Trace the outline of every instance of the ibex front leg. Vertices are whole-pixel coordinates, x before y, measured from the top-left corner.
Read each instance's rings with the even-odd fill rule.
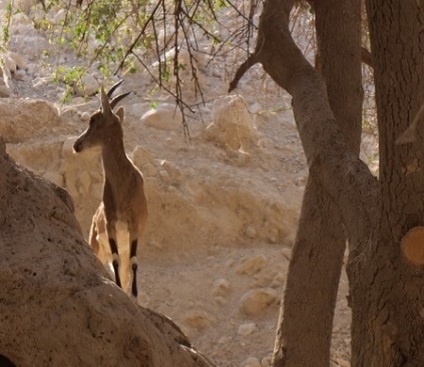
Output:
[[[119,268],[120,262],[118,249],[116,235],[115,221],[111,220],[107,220],[106,226],[107,234],[109,242],[111,254],[112,254],[112,263],[115,275],[115,280],[117,285],[122,288],[121,282],[119,274]]]
[[[138,265],[137,258],[137,253],[138,239],[136,236],[130,235],[130,261],[132,272],[132,279],[131,292],[133,296],[133,297],[137,298],[138,293],[137,284],[137,276],[136,278]]]

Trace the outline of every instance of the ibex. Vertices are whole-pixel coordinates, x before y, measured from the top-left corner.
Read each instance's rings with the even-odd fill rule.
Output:
[[[94,252],[103,264],[112,262],[116,284],[128,292],[129,282],[132,274],[131,294],[136,298],[138,293],[136,275],[138,265],[136,257],[138,242],[144,230],[148,214],[142,174],[127,156],[124,149],[122,124],[124,117],[124,110],[121,106],[114,114],[113,109],[119,101],[130,93],[123,93],[110,100],[112,93],[121,84],[122,80],[113,86],[106,95],[102,86],[101,91],[101,107],[90,116],[89,126],[75,141],[73,148],[76,153],[95,146],[100,146],[104,176],[104,181],[102,201],[93,217],[89,237],[89,242]]]

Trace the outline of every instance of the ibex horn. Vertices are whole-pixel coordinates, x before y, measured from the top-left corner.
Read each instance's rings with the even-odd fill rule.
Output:
[[[110,114],[112,111],[112,107],[110,106],[109,99],[107,95],[104,90],[103,85],[101,88],[101,110],[106,114]]]
[[[130,91],[119,95],[113,98],[110,103],[110,108],[112,109],[116,106],[118,102],[133,92]]]
[[[109,100],[115,90],[122,84],[123,80],[122,78],[121,80],[116,83],[111,87],[107,93],[107,98],[108,96]]]

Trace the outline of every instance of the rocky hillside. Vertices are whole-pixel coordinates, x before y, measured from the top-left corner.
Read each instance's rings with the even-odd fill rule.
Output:
[[[144,174],[150,215],[139,258],[140,304],[171,317],[189,337],[193,344],[219,366],[262,367],[269,366],[280,299],[284,286],[307,170],[290,107],[290,99],[256,68],[242,80],[235,94],[227,95],[229,79],[228,67],[239,62],[237,55],[224,61],[217,59],[201,72],[200,79],[207,102],[198,114],[188,119],[190,138],[184,135],[180,115],[169,97],[159,92],[152,96],[153,83],[148,74],[142,71],[125,78],[120,91],[134,91],[121,104],[125,109],[124,135],[127,153]],[[76,217],[86,239],[92,218],[101,198],[103,177],[99,152],[95,150],[76,155],[72,151],[72,145],[78,135],[86,128],[89,117],[99,106],[98,95],[90,95],[98,86],[96,69],[86,80],[86,88],[69,103],[63,104],[60,100],[65,90],[64,86],[53,82],[53,62],[44,56],[57,54],[42,33],[36,31],[29,15],[42,9],[29,0],[28,10],[14,16],[11,21],[10,52],[5,55],[4,83],[0,87],[0,115],[0,134],[6,143],[8,153],[17,162],[67,190],[73,199]],[[335,333],[334,365],[347,366],[349,335],[344,283],[341,293]],[[77,61],[70,54],[60,54],[59,62],[72,64]],[[194,91],[187,82],[186,94],[194,97]],[[0,8],[4,9],[6,2],[0,0]]]

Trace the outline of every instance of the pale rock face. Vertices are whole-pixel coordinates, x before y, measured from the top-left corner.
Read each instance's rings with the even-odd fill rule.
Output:
[[[21,5],[22,9],[25,13],[25,14],[29,14],[32,8],[37,4],[37,0],[20,0]]]
[[[26,66],[27,68],[27,63],[24,59],[23,56],[17,53],[9,51],[7,51],[4,56],[4,67],[8,77],[11,77],[13,73],[14,74],[19,71],[21,71],[25,72]]]
[[[212,294],[217,297],[225,297],[229,295],[231,285],[229,281],[226,279],[221,278],[219,279],[218,279],[214,282],[213,287]]]
[[[47,102],[39,100],[29,100],[17,99],[12,101],[4,100],[0,100],[0,114],[2,117],[0,121],[0,134],[7,143],[14,143],[23,142],[28,140],[42,137],[55,132],[63,132],[65,127],[61,125],[57,109]]]
[[[164,103],[159,105],[154,109],[149,110],[142,116],[140,120],[144,125],[158,129],[167,130],[174,130],[182,128],[182,116],[181,112],[178,107],[173,104]]]
[[[76,91],[78,96],[87,96],[94,95],[99,87],[99,83],[95,77],[92,75],[86,74],[82,76],[81,80],[81,84],[78,86]]]
[[[0,336],[1,353],[18,366],[74,366],[78,365],[97,366],[137,366],[214,367],[201,354],[192,349],[188,340],[171,320],[137,305],[110,280],[109,276],[83,239],[80,228],[73,214],[73,203],[67,192],[18,166],[7,156],[4,142],[0,138],[0,220],[2,227],[0,234],[0,247],[2,254],[0,261],[0,289],[3,300],[0,304],[0,322],[2,326]]]
[[[240,325],[238,330],[238,334],[242,336],[247,336],[253,334],[257,329],[257,325],[254,323],[246,323]]]
[[[245,362],[244,366],[242,367],[262,367],[260,362],[259,359],[258,359],[254,357],[248,357]]]
[[[47,40],[41,36],[37,34],[25,35],[20,34],[12,35],[9,45],[9,50],[22,54],[27,60],[39,60],[44,51],[50,51],[50,46]]]
[[[236,273],[241,274],[254,275],[265,267],[267,263],[267,259],[266,256],[262,255],[257,255],[259,256],[245,260],[238,268]]]
[[[241,298],[240,303],[240,310],[244,313],[249,316],[261,316],[270,306],[275,305],[279,297],[280,296],[276,290],[269,288],[263,288],[261,289],[254,289],[249,291]]]
[[[34,30],[33,23],[32,21],[27,14],[20,12],[15,14],[11,17],[10,28],[11,34],[27,34],[31,33],[31,30]]]
[[[191,310],[183,317],[183,321],[184,325],[193,329],[201,330],[207,328],[211,326],[213,322],[211,315],[210,316],[207,312],[200,310]]]
[[[216,145],[234,151],[249,152],[258,144],[259,136],[251,115],[244,100],[241,96],[230,95],[222,97],[214,102],[212,113],[213,122],[204,130],[204,138]]]

